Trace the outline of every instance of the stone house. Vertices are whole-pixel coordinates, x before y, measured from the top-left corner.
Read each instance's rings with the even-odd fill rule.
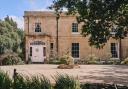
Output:
[[[128,53],[128,47],[127,42],[128,44],[128,38],[126,37],[125,39],[119,40],[115,40],[111,38],[106,44],[104,48],[100,50],[90,46],[89,45],[87,36],[86,38],[81,35],[81,30],[82,24],[78,24],[75,16],[70,16],[72,15],[67,16],[66,14],[62,13],[59,19],[58,24],[58,43],[57,40],[57,29],[56,14],[55,16],[54,12],[42,11],[25,11],[24,16],[24,26],[26,45],[26,60],[27,62],[30,58],[32,62],[44,62],[44,61],[54,57],[58,54],[59,58],[60,57],[68,52],[71,53],[72,57],[74,57],[75,60],[84,59],[88,57],[89,55],[93,54],[100,58],[105,59],[110,55],[112,56],[111,58],[115,60],[119,59],[123,59],[127,57]]]

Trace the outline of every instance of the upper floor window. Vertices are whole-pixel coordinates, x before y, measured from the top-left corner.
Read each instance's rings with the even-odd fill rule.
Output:
[[[41,32],[41,23],[35,23],[35,32]]]
[[[72,32],[78,32],[78,23],[72,23]]]

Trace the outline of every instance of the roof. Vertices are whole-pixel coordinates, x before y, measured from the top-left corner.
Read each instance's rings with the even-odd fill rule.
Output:
[[[55,17],[56,15],[54,11],[24,11],[24,16],[51,16]],[[73,15],[67,15],[66,12],[64,12],[60,14],[62,15],[60,16],[69,16],[73,17]]]

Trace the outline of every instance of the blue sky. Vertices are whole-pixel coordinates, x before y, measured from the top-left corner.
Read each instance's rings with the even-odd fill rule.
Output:
[[[7,17],[7,15],[11,17],[17,22],[18,22],[18,26],[21,28],[23,28],[23,19],[24,11],[30,11],[34,10],[35,12],[35,10],[42,11],[47,10],[47,8],[50,4],[51,6],[52,0],[1,0],[0,5],[0,19],[3,19],[6,15]]]

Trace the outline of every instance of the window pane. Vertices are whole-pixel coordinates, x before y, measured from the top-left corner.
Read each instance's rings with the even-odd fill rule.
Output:
[[[117,45],[119,44],[115,43],[111,43],[111,50],[112,58],[118,58],[118,49]]]
[[[72,43],[72,57],[77,58],[79,58],[79,43]]]
[[[50,44],[50,49],[53,50],[53,43]]]
[[[35,23],[35,32],[41,32],[41,23]]]
[[[32,47],[30,47],[30,56],[32,56]]]
[[[43,55],[46,56],[46,47],[43,47]]]
[[[78,24],[76,23],[72,23],[72,32],[78,32]]]

